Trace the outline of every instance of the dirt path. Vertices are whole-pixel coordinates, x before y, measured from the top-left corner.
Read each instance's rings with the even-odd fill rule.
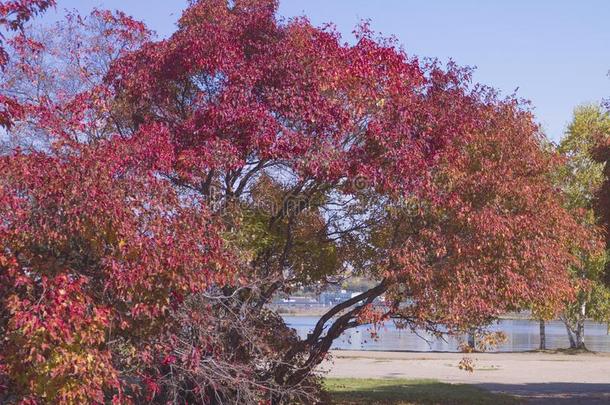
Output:
[[[475,362],[475,371],[471,373],[460,370],[458,364],[464,355],[459,353],[384,352],[359,351],[333,351],[333,363],[326,362],[321,368],[329,371],[330,377],[433,379],[450,383],[463,383],[474,384],[495,392],[505,392],[522,398],[530,403],[539,404],[610,404],[610,354],[596,354],[590,353],[574,355],[568,354],[534,353],[486,353],[469,355]]]

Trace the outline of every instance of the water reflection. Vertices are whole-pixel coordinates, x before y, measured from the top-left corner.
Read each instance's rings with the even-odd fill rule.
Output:
[[[409,330],[397,329],[392,322],[388,322],[378,330],[379,339],[373,339],[367,327],[360,327],[348,331],[335,341],[333,348],[349,350],[395,350],[418,351],[458,351],[458,342],[457,338],[438,339],[424,333],[414,333]],[[539,325],[538,321],[522,320],[502,320],[491,326],[491,330],[505,332],[507,340],[495,350],[499,351],[524,351],[537,349],[539,344]],[[595,351],[610,352],[610,338],[606,324],[587,322],[585,328],[585,344],[591,350]],[[546,334],[547,348],[552,349],[570,347],[564,324],[559,321],[551,321],[546,323]],[[295,328],[300,337],[305,338],[313,328],[319,318],[311,316],[285,316],[285,320],[290,327]]]

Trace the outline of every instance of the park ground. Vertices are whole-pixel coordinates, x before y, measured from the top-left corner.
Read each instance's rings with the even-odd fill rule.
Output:
[[[341,405],[354,404],[490,404],[497,405],[514,403],[571,405],[576,404],[610,404],[610,353],[531,352],[509,353],[477,353],[468,355],[474,362],[475,372],[462,371],[458,366],[465,354],[457,353],[387,352],[357,351],[334,351],[330,360],[321,366],[322,370],[328,371],[326,385],[336,403]]]

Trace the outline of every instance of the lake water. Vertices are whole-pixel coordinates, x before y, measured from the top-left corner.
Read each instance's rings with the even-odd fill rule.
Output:
[[[424,333],[418,333],[425,338],[409,330],[397,329],[392,322],[388,322],[378,330],[379,339],[372,339],[369,329],[365,326],[349,330],[336,340],[333,349],[356,350],[420,351],[458,351],[458,342],[457,338],[438,339]],[[538,349],[539,343],[539,321],[523,320],[500,320],[497,324],[491,326],[491,330],[504,332],[507,338],[505,342],[496,348],[496,351],[524,351]],[[585,326],[585,344],[592,351],[610,352],[610,338],[607,325],[591,322],[587,322]],[[569,342],[564,324],[560,321],[546,322],[546,336],[547,348],[552,349],[569,347]],[[301,338],[305,338],[313,328],[319,317],[314,316],[284,316],[285,320],[289,326],[295,329]]]

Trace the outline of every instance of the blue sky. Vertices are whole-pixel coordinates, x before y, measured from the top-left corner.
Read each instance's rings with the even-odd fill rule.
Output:
[[[409,54],[424,57],[437,57],[445,61],[450,57],[461,65],[476,66],[475,80],[493,86],[508,94],[518,87],[517,95],[532,101],[537,118],[551,139],[558,140],[570,119],[573,108],[580,103],[595,102],[610,96],[610,78],[606,75],[610,69],[610,1],[604,0],[507,0],[503,1],[443,0],[418,1],[414,0],[280,0],[280,14],[287,17],[306,15],[316,25],[333,21],[346,40],[350,39],[352,30],[361,19],[370,19],[373,29],[387,35],[395,35]],[[65,8],[75,8],[85,13],[95,6],[112,9],[120,9],[145,22],[162,37],[174,31],[176,21],[187,2],[182,0],[59,0],[57,9],[45,18],[53,18]]]

